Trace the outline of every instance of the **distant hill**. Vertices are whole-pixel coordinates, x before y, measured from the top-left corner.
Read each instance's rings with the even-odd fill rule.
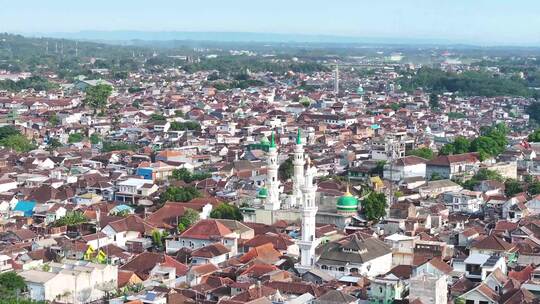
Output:
[[[431,39],[393,38],[374,38],[328,35],[287,34],[273,33],[228,32],[193,32],[171,31],[148,32],[146,31],[83,31],[79,32],[37,33],[31,34],[34,36],[45,36],[58,38],[79,39],[97,41],[128,41],[133,40],[156,41],[182,40],[201,41],[232,42],[266,42],[277,43],[300,42],[306,43],[357,44],[440,44],[448,45],[453,43],[451,41]]]

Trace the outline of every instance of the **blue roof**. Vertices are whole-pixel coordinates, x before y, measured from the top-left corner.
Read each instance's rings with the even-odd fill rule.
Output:
[[[19,201],[13,210],[23,212],[25,217],[26,216],[29,217],[33,215],[33,209],[35,208],[36,204],[36,202],[34,201]]]
[[[381,127],[377,124],[372,124],[371,127],[373,129],[378,129]]]
[[[118,212],[129,211],[135,210],[133,208],[127,205],[123,204],[120,205],[116,206],[110,211]]]

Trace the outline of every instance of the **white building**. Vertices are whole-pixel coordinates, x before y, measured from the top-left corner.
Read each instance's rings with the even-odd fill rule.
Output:
[[[63,264],[57,263],[48,263],[50,271],[36,270],[35,269],[22,271],[20,274],[24,279],[27,285],[31,299],[37,301],[54,301],[64,303],[84,303],[98,300],[104,297],[106,293],[115,289],[117,285],[117,266],[92,263],[85,261],[66,260]]]
[[[416,156],[408,156],[398,159],[391,163],[385,165],[383,173],[384,178],[394,181],[400,181],[407,178],[416,177],[420,177],[424,178],[426,173],[426,164],[427,160]]]
[[[322,249],[322,252],[316,264],[321,269],[337,278],[353,273],[357,273],[364,276],[373,277],[384,274],[391,270],[392,266],[392,252],[389,246],[380,240],[372,237],[367,237],[357,234],[352,234],[342,239],[325,244]]]

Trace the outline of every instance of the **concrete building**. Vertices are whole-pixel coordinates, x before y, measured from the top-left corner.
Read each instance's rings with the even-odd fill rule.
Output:
[[[92,263],[87,261],[66,260],[62,264],[58,263],[48,263],[49,271],[37,270],[26,270],[20,273],[27,285],[29,292],[29,297],[35,301],[53,301],[63,303],[85,303],[95,301],[104,297],[106,293],[115,289],[117,285],[118,271],[117,266]]]
[[[410,279],[409,294],[409,301],[411,302],[418,299],[423,303],[442,304],[447,304],[447,278],[444,276],[437,277],[426,273],[423,273]]]

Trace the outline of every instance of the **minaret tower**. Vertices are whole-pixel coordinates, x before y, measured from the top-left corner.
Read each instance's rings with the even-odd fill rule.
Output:
[[[302,191],[302,187],[304,183],[304,165],[305,165],[303,145],[301,139],[301,133],[300,128],[298,128],[295,148],[294,151],[294,155],[293,164],[294,168],[293,183],[293,199],[292,201],[293,207],[301,205],[303,197]]]
[[[295,267],[301,272],[311,269],[315,262],[315,249],[318,245],[319,241],[316,237],[315,231],[316,217],[318,208],[315,203],[315,199],[317,187],[313,182],[313,180],[317,172],[316,168],[311,166],[311,163],[308,157],[307,162],[307,167],[303,186],[302,188],[304,199],[302,206],[302,238],[298,243],[300,250],[300,264]]]
[[[265,210],[280,210],[279,186],[278,171],[279,168],[277,147],[275,141],[274,133],[272,132],[270,145],[268,154],[267,171],[267,177],[266,186],[268,190],[268,194],[267,198],[265,202]]]

